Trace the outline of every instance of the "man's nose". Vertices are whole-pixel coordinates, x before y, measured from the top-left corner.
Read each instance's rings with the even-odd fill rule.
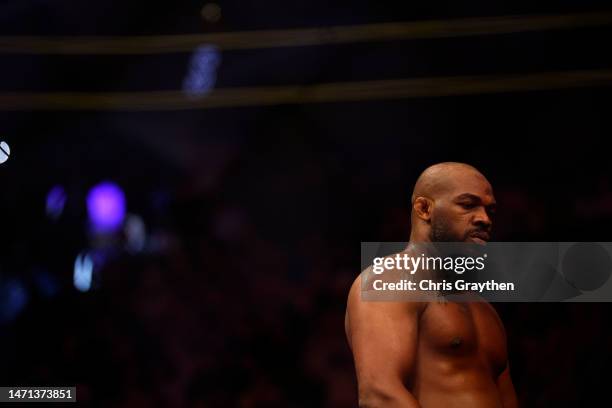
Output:
[[[481,227],[490,228],[492,224],[492,220],[487,212],[484,208],[480,208],[478,212],[476,214],[474,220],[474,224],[476,224],[480,226]]]

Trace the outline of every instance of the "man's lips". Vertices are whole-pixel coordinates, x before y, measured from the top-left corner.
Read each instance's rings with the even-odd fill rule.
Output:
[[[485,244],[488,242],[485,240],[475,236],[472,236],[468,239],[471,241],[478,244]]]
[[[489,241],[490,237],[490,235],[488,233],[484,232],[477,232],[469,235],[469,237],[473,240],[477,242],[485,243]]]

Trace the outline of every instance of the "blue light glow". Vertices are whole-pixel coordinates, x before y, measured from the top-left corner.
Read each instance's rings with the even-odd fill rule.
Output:
[[[217,69],[221,61],[221,56],[218,48],[212,45],[204,45],[197,48],[194,52],[190,61],[188,71],[183,83],[183,89],[186,94],[190,96],[197,97],[206,95],[214,88],[217,75]]]
[[[73,282],[76,289],[82,292],[88,291],[91,287],[93,275],[93,270],[94,264],[92,259],[88,253],[84,253],[78,255],[75,261],[74,268]]]
[[[59,185],[52,188],[47,195],[46,202],[46,212],[49,217],[53,219],[58,219],[61,215],[63,211],[66,201],[66,193],[63,187]]]
[[[19,280],[15,279],[11,279],[4,282],[0,282],[0,323],[8,323],[14,320],[24,308],[27,304],[29,297],[27,290]]]

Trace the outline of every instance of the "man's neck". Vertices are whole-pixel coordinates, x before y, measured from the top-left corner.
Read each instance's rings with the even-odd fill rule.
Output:
[[[409,239],[410,243],[415,243],[413,244],[422,243],[427,243],[431,242],[431,240],[429,236],[429,234],[424,231],[416,230],[412,230]]]

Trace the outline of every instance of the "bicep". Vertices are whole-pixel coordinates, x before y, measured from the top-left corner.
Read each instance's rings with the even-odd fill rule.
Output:
[[[349,296],[348,315],[348,331],[349,339],[353,352],[359,385],[371,383],[382,383],[392,385],[404,384],[414,368],[418,335],[418,305],[405,302],[373,302],[363,301],[359,290],[356,288]]]

